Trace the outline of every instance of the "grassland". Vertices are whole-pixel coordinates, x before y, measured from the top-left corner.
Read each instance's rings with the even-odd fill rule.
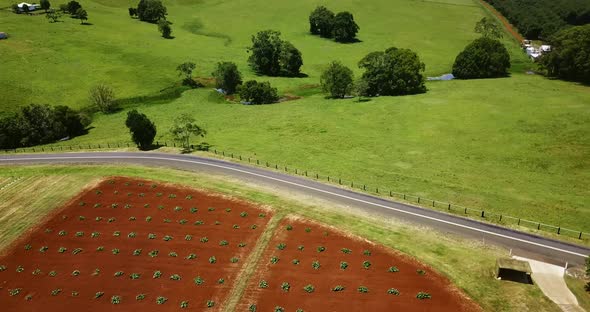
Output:
[[[136,1],[95,0],[84,2],[93,25],[82,26],[75,20],[64,18],[62,23],[49,24],[43,16],[21,16],[0,10],[0,31],[6,31],[13,36],[3,42],[0,57],[4,60],[0,82],[6,91],[0,109],[0,116],[30,102],[86,106],[88,88],[99,81],[109,82],[126,103],[124,111],[111,115],[96,115],[90,133],[65,144],[129,141],[124,121],[128,109],[137,108],[155,121],[159,131],[158,140],[171,140],[167,132],[176,112],[190,112],[209,131],[206,141],[216,148],[342,178],[398,191],[590,232],[590,210],[585,203],[590,197],[590,109],[590,88],[523,73],[531,65],[507,35],[504,41],[512,55],[512,77],[503,79],[427,83],[428,93],[416,96],[375,98],[368,102],[326,100],[318,91],[319,74],[324,65],[334,59],[340,60],[360,74],[355,64],[365,53],[393,46],[415,49],[426,64],[427,76],[449,72],[456,54],[475,36],[473,25],[487,12],[474,0],[446,0],[442,1],[378,0],[342,3],[337,1],[321,2],[336,11],[350,10],[361,27],[360,43],[344,45],[308,35],[306,17],[317,1],[275,1],[270,7],[266,1],[166,1],[176,38],[170,41],[160,38],[155,26],[130,19],[125,9]],[[188,90],[178,97],[139,100],[138,96],[159,96],[179,81],[174,69],[182,61],[192,60],[197,63],[197,76],[209,77],[217,61],[234,60],[247,78],[256,78],[246,65],[246,47],[252,34],[267,27],[279,30],[303,52],[305,78],[267,78],[283,92],[303,96],[300,100],[273,105],[252,107],[229,104],[209,89]],[[0,0],[1,6],[11,1]]]
[[[384,221],[369,215],[357,215],[332,206],[319,206],[315,203],[298,201],[236,184],[221,178],[171,170],[129,166],[124,167],[110,166],[34,166],[22,167],[12,166],[0,168],[0,180],[12,177],[20,177],[30,182],[15,184],[14,203],[9,207],[1,206],[0,215],[5,215],[6,209],[15,209],[24,211],[43,210],[47,212],[70,198],[71,194],[83,188],[85,184],[94,183],[97,178],[114,175],[122,175],[132,177],[140,177],[186,185],[210,191],[220,192],[268,205],[279,214],[296,214],[340,227],[355,234],[404,252],[430,265],[449,278],[487,311],[559,311],[558,307],[547,299],[536,286],[495,280],[494,275],[495,257],[505,256],[507,251],[486,246],[477,241],[464,240],[448,235],[434,235],[429,231],[390,221]],[[16,234],[7,240],[13,239],[39,220],[27,217],[23,214],[10,214],[0,229]],[[29,189],[25,186],[37,180],[52,181],[53,185],[40,184],[39,188]],[[28,205],[26,198],[35,197],[37,201]],[[25,224],[21,227],[14,229],[14,224]]]

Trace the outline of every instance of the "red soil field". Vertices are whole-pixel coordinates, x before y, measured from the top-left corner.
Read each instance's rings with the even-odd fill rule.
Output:
[[[252,304],[256,304],[256,311],[275,311],[276,307],[282,307],[286,311],[295,311],[302,308],[305,312],[317,311],[480,311],[479,307],[452,285],[449,280],[429,268],[408,257],[361,239],[347,236],[333,229],[308,221],[292,219],[284,219],[281,223],[258,265],[257,270],[251,279],[238,307],[237,311],[247,311]],[[430,294],[432,298],[419,300],[416,296],[420,291]],[[310,284],[315,288],[312,293],[305,292],[304,287]],[[399,291],[399,295],[387,294],[391,287]],[[357,290],[361,286],[367,287],[368,293],[362,293]],[[341,291],[332,291],[334,287],[340,285],[346,287]],[[318,261],[320,265],[319,269],[314,269],[312,265],[314,261]],[[277,264],[271,264],[271,257],[279,257]],[[261,281],[267,281],[268,288],[260,288]],[[348,266],[345,270],[341,269],[341,262],[347,262]],[[399,272],[388,272],[391,266],[398,268]],[[289,283],[289,290],[285,291],[282,286],[285,282]],[[368,269],[364,269],[364,261],[370,261]],[[343,253],[342,248],[350,249],[350,253]],[[286,245],[281,251],[278,245],[282,243]],[[317,251],[320,246],[326,249],[322,252]],[[294,264],[293,259],[298,259],[300,264]],[[426,274],[419,274],[417,270],[423,270]],[[299,246],[304,246],[303,251],[299,250]],[[370,251],[370,255],[365,254],[365,250]],[[288,231],[288,225],[293,227]]]
[[[188,301],[188,310],[202,310],[221,311],[226,298],[257,240],[269,221],[272,213],[246,203],[169,185],[153,184],[153,182],[112,178],[83,193],[5,250],[0,258],[0,304],[2,311],[61,311],[65,310],[94,311],[116,310],[121,311],[178,311],[182,301]],[[161,306],[155,302],[160,295],[168,299]],[[120,302],[116,306],[111,302],[113,296],[120,296]],[[194,280],[199,275],[205,282],[198,286]],[[207,308],[208,299],[216,302],[213,308]],[[154,271],[161,271],[161,277],[153,279]],[[177,273],[182,279],[173,281],[170,277]],[[160,251],[155,258],[148,254],[153,250]],[[136,301],[137,294],[145,294],[145,299]],[[138,279],[130,278],[133,273],[140,274]],[[209,242],[200,242],[201,237],[207,237]],[[186,259],[191,254],[196,254],[196,259]],[[237,264],[230,261],[231,257],[238,258]],[[105,292],[101,297],[95,298],[97,292]],[[209,260],[214,255],[216,263],[211,264]],[[228,241],[228,245],[220,246],[222,240]],[[148,238],[149,233],[156,235],[153,239]],[[114,254],[113,249],[119,249],[119,254]],[[123,272],[121,276],[115,276],[116,272]],[[139,255],[132,254],[136,251],[142,251]],[[77,247],[82,250],[75,255]],[[60,247],[68,249],[59,252]],[[186,235],[193,236],[190,241]],[[167,235],[171,240],[164,240]]]

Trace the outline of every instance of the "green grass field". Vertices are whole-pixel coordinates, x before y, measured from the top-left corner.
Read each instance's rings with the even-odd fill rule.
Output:
[[[180,81],[173,68],[188,59],[197,63],[197,76],[208,77],[218,61],[235,61],[247,79],[255,77],[246,64],[250,36],[260,29],[277,29],[303,53],[305,78],[268,78],[281,92],[302,95],[303,99],[272,105],[251,107],[227,103],[208,88],[184,92],[180,97],[161,100],[132,100],[121,112],[111,115],[96,114],[89,135],[76,138],[66,144],[129,141],[124,121],[128,109],[137,108],[155,121],[159,131],[157,139],[170,141],[168,130],[175,115],[181,112],[191,112],[210,134],[204,139],[215,148],[345,179],[402,192],[590,232],[590,211],[587,202],[590,197],[590,88],[523,73],[531,66],[514,41],[503,39],[512,54],[512,77],[503,79],[427,83],[428,93],[414,96],[374,98],[367,102],[326,100],[316,87],[323,66],[336,58],[360,73],[355,63],[369,52],[395,46],[415,49],[426,64],[427,76],[450,72],[456,53],[477,36],[473,31],[474,23],[488,13],[474,0],[419,1],[415,0],[379,0],[347,2],[321,1],[334,11],[351,10],[360,26],[359,43],[343,45],[308,34],[307,17],[318,1],[246,1],[166,0],[175,40],[160,38],[155,26],[129,18],[126,9],[136,1],[95,0],[81,2],[88,9],[90,26],[81,26],[77,20],[64,17],[61,23],[50,24],[43,16],[23,16],[0,10],[0,31],[7,31],[12,37],[0,43],[0,57],[3,61],[0,81],[4,90],[0,116],[29,103],[66,104],[78,108],[86,106],[88,89],[97,82],[106,82],[114,87],[120,99],[133,99],[139,96],[155,96]],[[0,7],[11,2],[0,0]]]
[[[6,221],[0,224],[0,251],[31,226],[40,221],[45,214],[65,203],[86,185],[94,183],[101,177],[116,176],[138,177],[190,186],[207,191],[213,191],[262,204],[274,210],[277,215],[293,214],[309,218],[344,229],[352,233],[410,255],[431,266],[439,272],[445,275],[486,311],[560,311],[558,307],[544,296],[537,286],[497,280],[494,276],[496,257],[506,257],[509,251],[484,245],[479,241],[464,240],[450,235],[432,235],[432,231],[428,231],[390,220],[386,221],[375,216],[357,214],[342,207],[326,206],[303,199],[287,198],[268,190],[253,189],[222,178],[166,169],[158,169],[134,166],[0,166],[0,182],[14,178],[21,177],[20,181],[5,189],[13,195],[5,195],[0,190],[0,198],[10,198],[12,203],[5,206],[0,200],[0,220]],[[20,213],[13,213],[14,209]]]

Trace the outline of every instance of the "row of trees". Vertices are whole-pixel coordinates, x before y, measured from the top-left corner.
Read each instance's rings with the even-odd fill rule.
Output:
[[[310,13],[309,20],[310,32],[315,35],[318,35],[325,38],[333,38],[339,42],[352,42],[356,40],[356,36],[360,28],[356,23],[352,14],[346,11],[335,14],[324,6],[318,6],[315,10]]]
[[[507,18],[512,24],[516,26],[521,34],[530,39],[547,39],[558,31],[570,25],[582,25],[590,23],[590,2],[581,0],[559,0],[561,1],[550,0],[486,0]]]
[[[590,23],[589,25],[579,26],[568,28],[561,31],[552,37],[549,41],[552,47],[552,51],[543,55],[540,62],[542,67],[546,69],[548,76],[571,81],[575,81],[590,84]]]
[[[66,106],[55,106],[32,104],[22,108],[19,112],[0,119],[0,148],[5,149],[9,149],[51,143],[66,137],[74,137],[84,134],[86,126],[90,123],[90,119],[85,115],[74,110]]]
[[[300,68],[303,64],[302,53],[289,42],[285,41],[280,38],[280,32],[271,30],[259,31],[255,36],[252,36],[252,46],[247,49],[251,54],[248,59],[248,63],[256,73],[272,76],[298,76],[300,73]]]

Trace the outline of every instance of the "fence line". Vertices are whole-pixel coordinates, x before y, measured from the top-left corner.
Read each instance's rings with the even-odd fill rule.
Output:
[[[245,162],[246,161],[250,164],[310,178],[320,181],[324,180],[330,183],[348,187],[383,196],[400,199],[410,203],[416,203],[424,207],[430,207],[440,211],[448,212],[457,215],[461,215],[473,218],[476,217],[492,223],[503,225],[515,225],[525,227],[539,231],[543,231],[571,237],[582,240],[590,237],[590,233],[552,225],[541,222],[528,220],[504,214],[466,207],[459,205],[409,194],[396,192],[390,189],[371,186],[365,184],[352,181],[348,181],[338,177],[323,175],[316,172],[290,167],[276,163],[272,163],[251,157],[245,157],[241,155],[221,150],[214,149],[206,151],[216,155],[233,159]],[[32,153],[45,152],[53,152],[82,150],[105,149],[134,147],[136,144],[129,142],[117,143],[62,145],[35,147],[0,150],[2,152],[8,154],[34,152]],[[174,141],[170,144],[166,141],[162,142],[157,141],[154,147],[182,147]],[[192,144],[190,148],[195,148]]]

